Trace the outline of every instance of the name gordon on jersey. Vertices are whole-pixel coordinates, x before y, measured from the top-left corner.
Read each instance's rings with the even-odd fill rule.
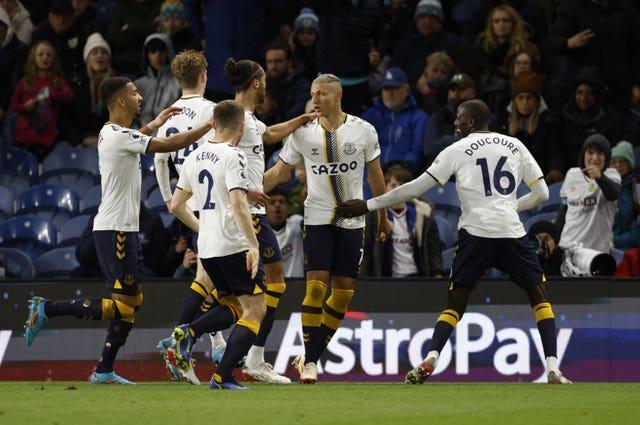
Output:
[[[487,146],[494,144],[495,145],[500,144],[506,147],[514,156],[518,151],[518,149],[514,143],[506,139],[496,137],[490,138],[488,137],[483,139],[479,139],[469,145],[469,146],[464,152],[469,156],[473,156],[474,152],[478,150],[482,147]]]
[[[349,162],[335,163],[331,163],[316,165],[312,165],[311,168],[312,172],[316,175],[336,175],[347,172],[351,170],[355,170],[358,165],[357,161],[353,161]]]

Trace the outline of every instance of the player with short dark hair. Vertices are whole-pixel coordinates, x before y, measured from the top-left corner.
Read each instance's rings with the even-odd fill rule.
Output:
[[[294,365],[300,374],[300,383],[317,383],[317,362],[342,321],[354,294],[363,252],[365,218],[348,219],[335,214],[335,207],[341,202],[350,198],[362,196],[365,167],[368,172],[368,180],[374,194],[380,195],[385,192],[384,178],[380,165],[380,151],[377,134],[373,126],[359,118],[343,112],[341,105],[342,87],[338,78],[330,74],[324,74],[315,79],[311,87],[312,102],[319,118],[296,130],[282,149],[279,160],[265,175],[265,190],[269,190],[290,177],[291,171],[297,163],[304,161],[307,177],[308,195],[305,201],[305,223],[304,248],[306,280],[306,294],[302,304],[302,321],[305,355],[296,357]],[[390,231],[390,224],[385,213],[381,211],[378,216],[379,237],[385,240]],[[332,288],[330,296],[324,301],[329,282]]]
[[[185,147],[197,140],[210,130],[211,123],[201,125],[193,130],[168,137],[151,137],[153,133],[172,116],[181,112],[180,108],[170,107],[161,112],[154,120],[138,131],[128,128],[141,111],[142,99],[135,86],[128,78],[112,77],[105,80],[100,87],[101,102],[109,109],[109,120],[100,131],[98,144],[99,168],[102,184],[102,199],[94,220],[93,231],[97,254],[107,287],[111,293],[111,298],[87,297],[63,301],[50,301],[38,296],[29,299],[29,315],[25,325],[25,336],[27,344],[31,344],[49,318],[61,316],[74,316],[78,318],[109,321],[107,336],[100,360],[89,379],[90,384],[130,384],[133,383],[115,374],[113,364],[119,348],[123,346],[133,326],[134,318],[142,303],[142,253],[138,236],[141,187],[140,154],[156,152],[171,152]]]
[[[460,104],[454,125],[456,133],[463,138],[442,151],[425,173],[416,179],[368,201],[352,200],[342,203],[338,208],[338,214],[348,217],[354,217],[408,200],[420,195],[437,184],[443,185],[454,175],[462,212],[459,222],[460,230],[449,281],[447,307],[438,318],[428,354],[422,363],[408,373],[405,382],[411,384],[420,384],[435,371],[440,353],[466,309],[469,295],[487,268],[494,267],[510,273],[512,280],[526,292],[536,320],[546,360],[548,383],[571,383],[560,373],[556,344],[556,328],[553,311],[545,289],[546,279],[535,251],[527,236],[517,213],[534,207],[548,198],[548,189],[541,170],[532,155],[518,139],[488,130],[488,108],[482,101],[472,100]],[[532,192],[517,199],[516,190],[520,182],[526,183]]]
[[[232,369],[247,352],[257,336],[266,311],[262,268],[260,263],[259,244],[253,228],[247,196],[249,185],[246,154],[237,147],[244,131],[245,112],[243,106],[235,101],[222,101],[214,109],[214,119],[215,136],[186,159],[176,190],[171,201],[171,209],[185,224],[198,233],[198,250],[204,269],[215,283],[221,298],[221,305],[214,308],[191,323],[179,326],[174,333],[176,344],[176,365],[181,368],[187,367],[193,345],[203,333],[224,330],[240,316],[229,338],[227,347],[216,372],[210,382],[210,389],[244,389],[231,375]],[[185,204],[190,197],[194,197],[200,213],[198,220]],[[241,313],[223,301],[234,295],[241,306]]]

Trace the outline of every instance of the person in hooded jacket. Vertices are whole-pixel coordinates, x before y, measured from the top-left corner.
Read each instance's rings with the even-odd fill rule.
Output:
[[[620,140],[629,140],[627,127],[623,116],[618,112],[605,103],[605,88],[596,68],[582,68],[575,77],[571,93],[567,102],[562,108],[562,126],[561,135],[564,145],[565,163],[567,167],[574,167],[578,165],[578,160],[583,156],[578,154],[582,151],[583,142],[590,134],[599,133],[603,135],[609,140],[616,142]]]
[[[579,243],[583,247],[602,252],[609,252],[613,246],[613,224],[616,211],[616,200],[620,197],[621,189],[621,177],[617,170],[609,167],[611,160],[611,150],[609,142],[605,136],[595,133],[585,139],[579,157],[579,166],[569,169],[560,191],[560,195],[563,201],[563,205],[555,222],[561,230],[559,243],[561,247],[570,247]]]
[[[617,210],[615,215],[613,224],[614,244],[615,248],[625,250],[640,246],[640,225],[637,220],[640,215],[640,199],[637,180],[638,174],[634,172],[635,162],[635,158],[633,147],[629,142],[621,141],[612,150],[612,165],[619,173],[622,179],[621,186],[621,195],[617,202]]]
[[[163,110],[173,104],[180,96],[181,92],[179,84],[172,73],[170,65],[175,55],[171,40],[166,34],[160,33],[148,35],[143,48],[143,76],[133,81],[143,99],[143,108],[138,120],[141,126],[149,122]]]

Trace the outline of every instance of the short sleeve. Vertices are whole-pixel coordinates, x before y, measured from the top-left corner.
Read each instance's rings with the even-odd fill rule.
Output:
[[[521,144],[519,148],[521,153],[522,160],[523,174],[523,180],[525,184],[529,187],[533,186],[537,182],[544,177],[542,170],[533,156],[525,146]]]
[[[303,156],[301,152],[298,131],[291,134],[281,150],[279,156],[281,160],[287,164],[291,165],[295,165],[303,160]]]
[[[247,169],[246,171],[247,162],[245,154],[240,149],[234,148],[227,156],[225,177],[227,185],[227,189],[229,192],[235,189],[240,189],[246,191],[248,191],[249,186],[247,178]]]
[[[367,143],[365,147],[365,161],[370,162],[374,160],[380,156],[381,152],[378,139],[378,134],[373,126],[367,126],[369,134],[368,133]]]
[[[186,192],[192,193],[192,188],[190,183],[189,182],[188,171],[189,167],[188,166],[188,162],[185,162],[184,166],[182,167],[182,171],[180,174],[176,189],[180,189]]]
[[[457,170],[457,162],[455,154],[456,150],[452,149],[453,145],[445,149],[436,157],[432,164],[427,170],[426,172],[434,178],[440,185],[444,185]]]
[[[128,129],[126,130],[118,130],[121,135],[120,140],[121,140],[120,144],[121,148],[127,152],[132,153],[137,153],[142,154],[146,153],[147,148],[152,138],[136,130]]]

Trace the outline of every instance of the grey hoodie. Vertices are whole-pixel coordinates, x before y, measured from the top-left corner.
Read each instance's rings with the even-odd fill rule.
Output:
[[[172,43],[170,39],[166,34],[160,33],[156,33],[148,36],[144,42],[143,53],[143,70],[145,75],[133,81],[142,97],[143,97],[142,110],[139,120],[140,127],[141,127],[153,120],[161,111],[174,103],[181,96],[181,89],[174,75],[172,74],[170,64],[175,55]],[[157,39],[164,43],[167,48],[167,54],[168,64],[156,72],[152,69],[148,62],[147,55],[147,46],[153,39]]]

